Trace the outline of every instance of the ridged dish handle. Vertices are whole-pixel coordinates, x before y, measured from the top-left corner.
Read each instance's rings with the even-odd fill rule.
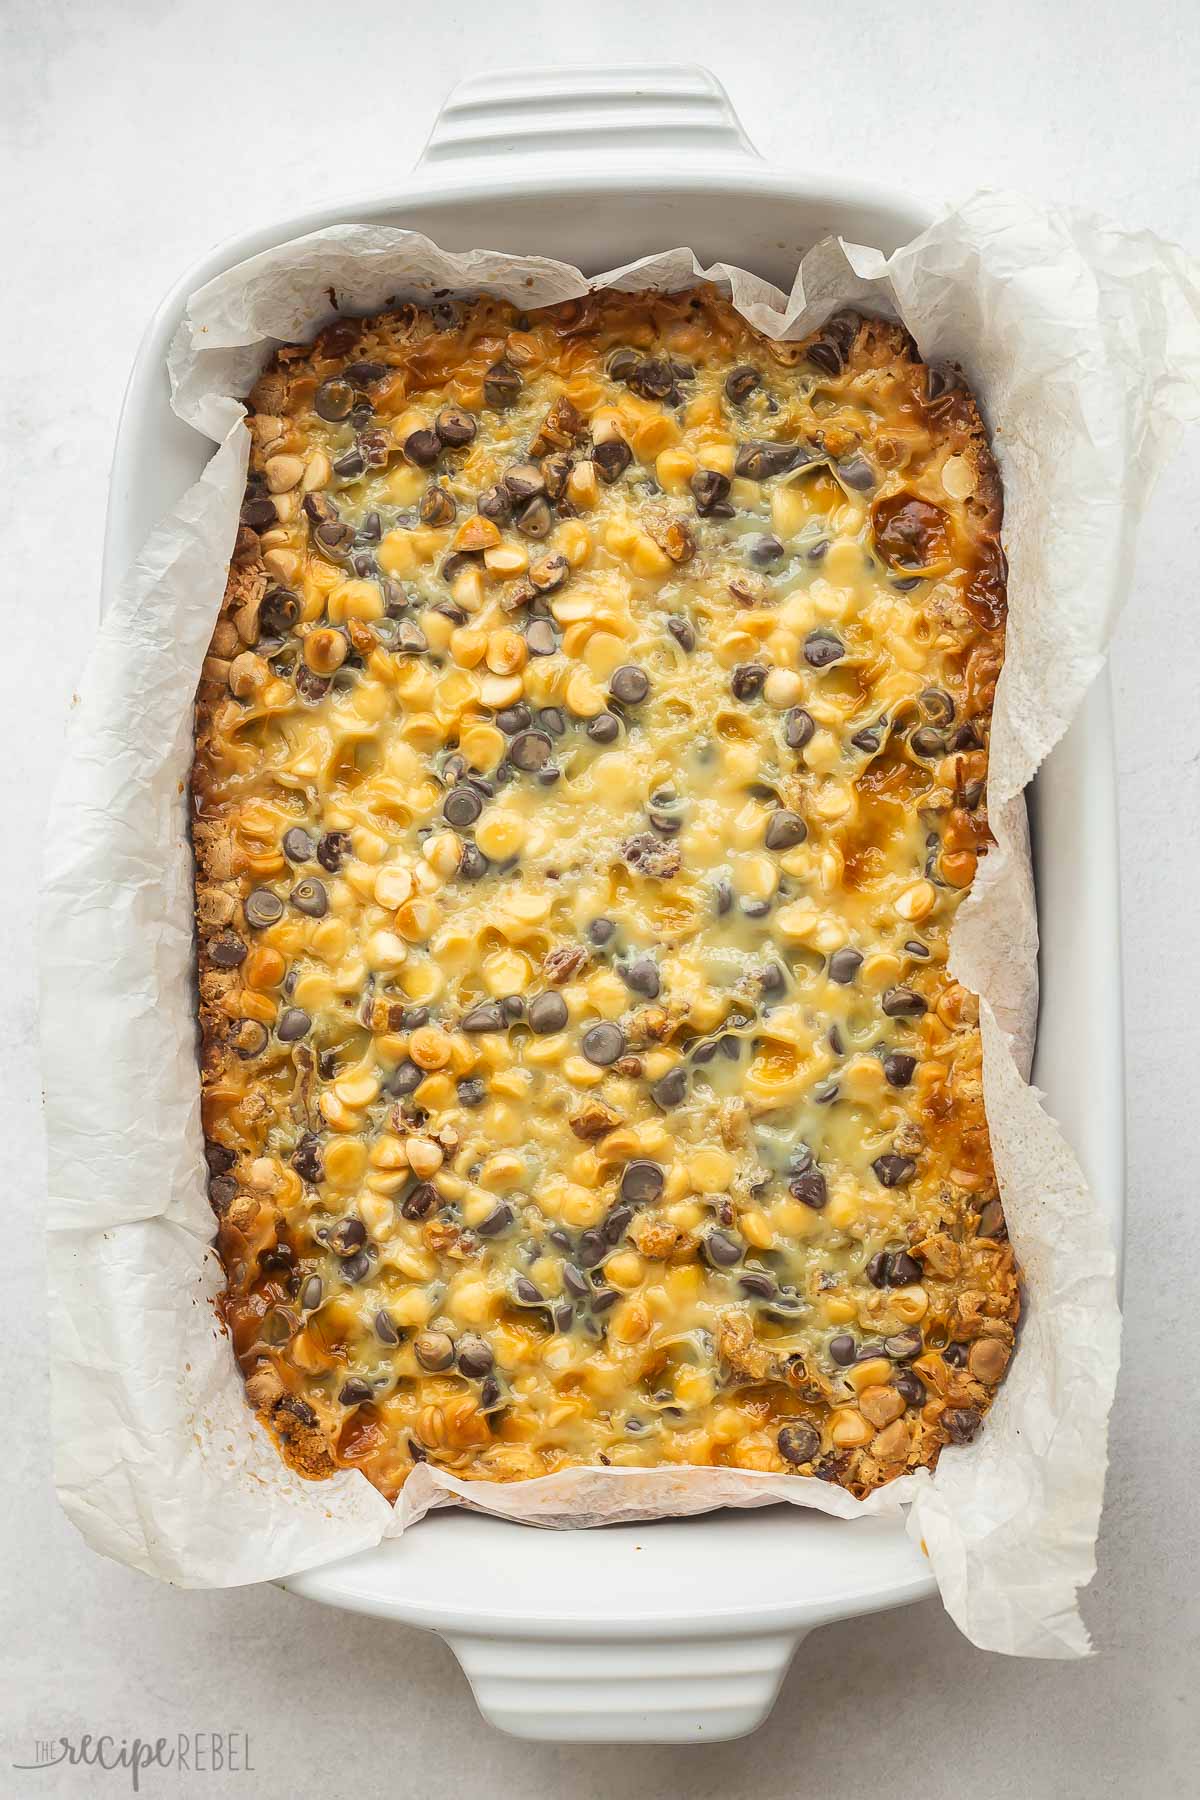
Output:
[[[570,159],[635,152],[662,157],[756,158],[758,154],[747,137],[722,85],[709,71],[698,65],[636,65],[627,67],[526,69],[474,75],[458,84],[444,103],[417,167],[420,172],[456,174],[459,165],[529,157]]]
[[[572,1743],[705,1743],[740,1737],[756,1729],[769,1714],[793,1654],[805,1633],[790,1632],[711,1637],[654,1635],[575,1642],[559,1637],[500,1637],[453,1632],[445,1634],[470,1683],[480,1712],[489,1723],[517,1737]]]

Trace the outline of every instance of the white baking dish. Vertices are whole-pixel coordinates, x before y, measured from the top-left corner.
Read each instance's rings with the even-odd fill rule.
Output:
[[[293,1591],[324,1602],[425,1627],[445,1636],[463,1665],[485,1717],[517,1735],[571,1741],[712,1741],[745,1733],[765,1718],[796,1645],[817,1624],[904,1604],[934,1591],[927,1565],[895,1521],[854,1521],[781,1507],[577,1533],[549,1533],[459,1510],[433,1515],[402,1539],[289,1580]],[[830,231],[888,250],[916,235],[929,218],[918,204],[854,182],[825,186],[763,168],[717,82],[699,68],[660,68],[481,76],[454,90],[406,190],[314,210],[222,246],[185,275],[153,319],[134,366],[117,439],[104,563],[104,597],[110,597],[156,521],[197,477],[212,448],[170,412],[164,356],[189,294],[215,275],[262,249],[337,221],[386,223],[422,230],[449,250],[483,246],[544,254],[599,271],[651,250],[688,243],[704,261],[728,259],[788,287],[803,250]],[[1123,1194],[1123,1088],[1116,834],[1110,697],[1102,680],[1038,777],[1031,799],[1042,936],[1042,1000],[1034,1075],[1081,1161],[1121,1252]]]

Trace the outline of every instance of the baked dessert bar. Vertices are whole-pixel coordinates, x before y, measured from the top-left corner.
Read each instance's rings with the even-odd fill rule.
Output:
[[[671,295],[606,293],[526,314],[489,297],[336,320],[311,344],[281,347],[249,397],[250,472],[228,586],[199,689],[193,803],[205,1131],[228,1329],[252,1405],[292,1467],[313,1478],[353,1465],[391,1497],[421,1460],[468,1478],[523,1480],[572,1465],[715,1465],[819,1475],[860,1495],[975,1435],[1011,1354],[1019,1297],[984,1119],[976,1002],[947,972],[947,933],[989,842],[984,799],[989,721],[1006,620],[1000,482],[973,399],[955,373],[925,366],[900,326],[841,312],[802,343],[768,343],[713,289]]]

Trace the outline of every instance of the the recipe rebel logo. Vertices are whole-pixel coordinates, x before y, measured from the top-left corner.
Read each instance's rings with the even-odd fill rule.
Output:
[[[177,1774],[196,1775],[254,1773],[248,1733],[237,1731],[213,1732],[203,1731],[148,1738],[86,1733],[73,1737],[64,1735],[35,1740],[33,1761],[12,1762],[13,1770],[36,1773],[53,1768],[70,1767],[114,1773],[124,1772],[134,1793],[142,1792],[142,1778],[148,1771],[171,1771]]]

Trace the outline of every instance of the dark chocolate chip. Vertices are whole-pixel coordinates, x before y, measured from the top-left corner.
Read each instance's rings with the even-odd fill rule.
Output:
[[[291,1007],[284,1010],[279,1017],[276,1029],[277,1037],[283,1042],[293,1042],[305,1037],[311,1028],[312,1020],[307,1011],[298,1007]]]
[[[620,1189],[623,1198],[635,1204],[643,1204],[655,1200],[662,1191],[665,1179],[663,1170],[659,1164],[651,1160],[638,1158],[627,1164],[622,1175]]]
[[[864,959],[861,953],[850,947],[843,947],[834,952],[829,958],[828,972],[830,979],[840,985],[850,985],[855,979]]]
[[[826,1206],[828,1199],[828,1191],[826,1179],[822,1171],[813,1165],[790,1177],[788,1185],[789,1192],[793,1197],[814,1210],[821,1210]]]
[[[246,921],[253,929],[264,929],[274,924],[284,915],[284,902],[271,890],[261,888],[254,890],[248,895],[244,905]]]
[[[799,1423],[783,1427],[778,1433],[777,1444],[781,1455],[785,1461],[797,1466],[812,1462],[820,1447],[820,1435],[811,1424]]]
[[[330,377],[316,389],[313,400],[314,409],[321,418],[330,422],[338,422],[347,418],[355,404],[355,393],[350,383],[339,377]]]
[[[927,1001],[913,990],[898,986],[885,990],[881,998],[881,1007],[885,1016],[893,1018],[915,1018],[923,1016],[928,1010]]]
[[[840,660],[845,654],[845,648],[841,641],[833,631],[827,628],[817,628],[809,633],[805,640],[803,653],[806,661],[812,668],[823,669]]]
[[[797,750],[804,748],[811,740],[815,733],[816,726],[812,716],[802,707],[792,707],[785,716],[783,730],[784,740],[788,747]]]
[[[529,1004],[527,1014],[529,1026],[537,1035],[548,1035],[561,1031],[567,1025],[568,1009],[562,996],[555,992],[545,992],[534,997]]]
[[[626,664],[617,668],[610,679],[610,692],[617,701],[626,705],[638,705],[646,699],[650,690],[650,681],[645,671],[636,665]]]
[[[741,1258],[743,1251],[742,1243],[730,1234],[720,1230],[713,1230],[707,1234],[703,1241],[703,1247],[706,1258],[712,1267],[719,1269],[727,1269],[733,1267]]]
[[[808,835],[807,827],[800,815],[790,810],[781,808],[772,814],[766,827],[765,844],[768,849],[783,851],[803,843]]]
[[[625,1052],[625,1037],[618,1026],[608,1021],[603,1021],[592,1026],[582,1036],[581,1047],[584,1057],[594,1065],[604,1067],[615,1063]]]
[[[730,686],[733,697],[741,701],[748,701],[754,699],[761,693],[769,671],[765,665],[754,663],[744,663],[735,666],[731,674]]]
[[[883,1068],[886,1080],[894,1088],[904,1088],[910,1083],[916,1066],[916,1057],[908,1052],[892,1051],[883,1060]]]
[[[310,917],[319,918],[325,916],[328,910],[328,897],[324,884],[315,878],[309,877],[302,880],[293,888],[289,897],[292,905],[300,912]]]
[[[913,1159],[894,1153],[886,1153],[873,1161],[872,1168],[877,1178],[884,1187],[893,1188],[905,1184],[915,1172],[916,1165]]]
[[[501,1006],[495,1000],[479,1004],[467,1012],[461,1020],[461,1028],[464,1032],[476,1034],[497,1032],[505,1029],[505,1020]]]

